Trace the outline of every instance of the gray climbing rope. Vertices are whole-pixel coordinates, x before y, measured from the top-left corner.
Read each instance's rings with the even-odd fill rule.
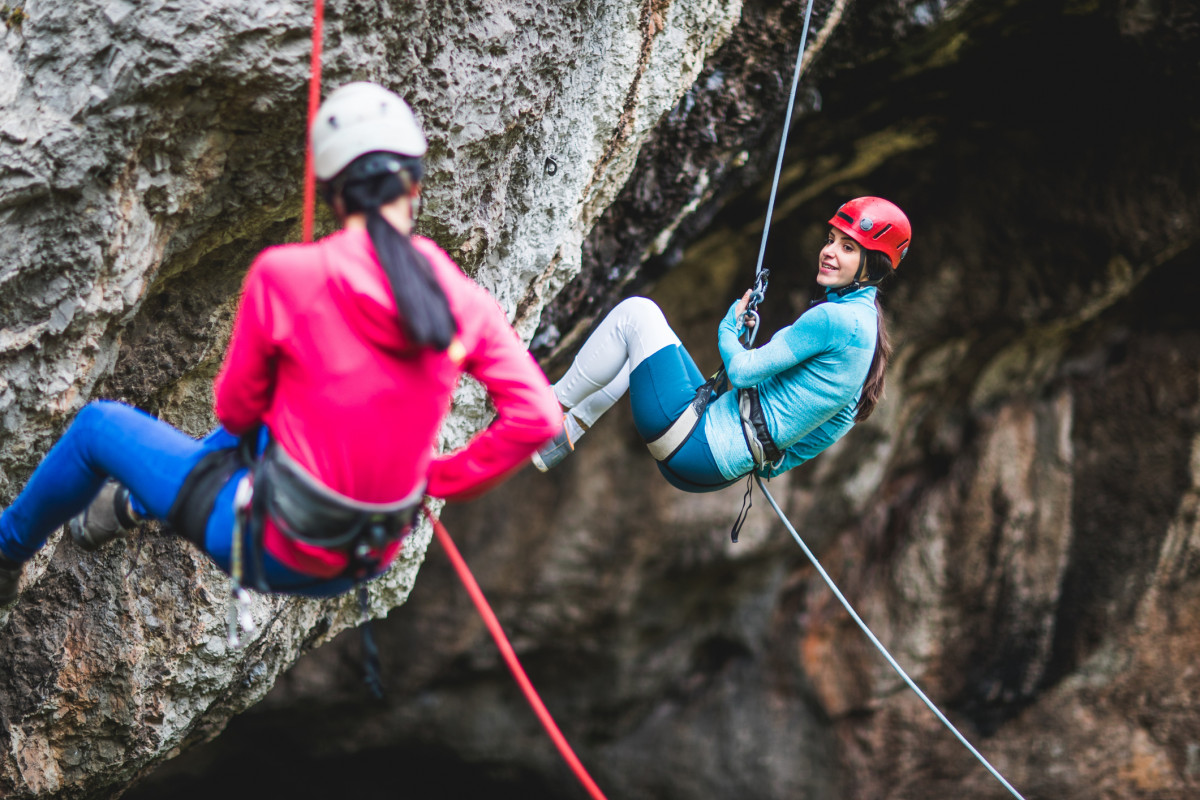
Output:
[[[768,271],[763,268],[765,253],[786,147],[802,66],[813,6],[813,0],[808,0],[803,26],[801,39],[794,69],[786,115],[770,194],[756,266],[755,285],[747,309],[753,311],[765,295]]]
[[[985,768],[1018,800],[1026,800],[957,729],[902,668],[856,612],[787,518],[759,476],[755,473],[754,480],[776,513],[830,589],[857,625],[907,685]],[[755,282],[745,313],[754,318],[754,324],[746,327],[746,348],[752,347],[760,322],[756,308],[765,295],[769,270],[764,269],[763,264],[796,96],[813,6],[813,0],[809,0],[806,10],[800,46],[797,56],[781,141],[774,174],[756,267]]]
[[[908,686],[990,773],[1018,800],[1025,799],[974,746],[970,743],[927,696],[897,662],[856,612],[787,518],[763,483],[762,479],[755,475],[757,484],[779,518],[784,524],[822,578],[853,620]]]

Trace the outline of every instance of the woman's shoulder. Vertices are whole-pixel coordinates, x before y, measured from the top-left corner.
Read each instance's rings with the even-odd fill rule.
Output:
[[[501,320],[507,325],[507,317],[493,296],[484,288],[463,272],[460,266],[437,243],[423,236],[414,235],[411,239],[415,248],[429,260],[438,279],[446,292],[452,308],[463,329],[479,327],[486,329]]]
[[[322,241],[313,243],[292,243],[269,246],[259,253],[252,263],[247,273],[246,282],[247,287],[258,285],[275,293],[294,294],[313,281],[305,279],[306,275],[318,273],[320,269]]]
[[[877,312],[873,302],[827,302],[815,307],[812,311],[822,311],[831,327],[851,331],[860,326],[865,322],[874,320]]]

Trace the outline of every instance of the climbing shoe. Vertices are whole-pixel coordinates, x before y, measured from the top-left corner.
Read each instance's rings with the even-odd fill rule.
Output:
[[[564,424],[558,433],[548,442],[536,451],[532,457],[532,462],[539,471],[546,472],[567,457],[573,450],[574,446],[567,428],[567,418],[564,414]]]
[[[72,539],[76,545],[87,551],[94,551],[109,541],[125,535],[137,525],[138,519],[131,509],[129,489],[110,479],[102,487],[89,506],[80,514],[70,520],[68,527]]]
[[[19,586],[23,567],[21,563],[15,562],[0,554],[0,607],[8,606],[17,599],[19,592]]]

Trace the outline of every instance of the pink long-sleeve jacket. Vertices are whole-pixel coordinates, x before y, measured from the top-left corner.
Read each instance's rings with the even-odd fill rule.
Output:
[[[259,255],[248,272],[228,352],[215,383],[215,412],[228,431],[239,435],[264,422],[279,445],[325,485],[355,500],[383,504],[403,499],[425,480],[431,496],[460,500],[486,490],[521,464],[561,427],[561,410],[544,374],[521,343],[495,299],[470,279],[433,241],[415,235],[411,242],[430,262],[459,326],[457,344],[442,353],[412,344],[400,324],[391,290],[366,230],[343,230],[312,244],[272,247]],[[457,452],[435,456],[436,435],[461,372],[480,380],[498,412],[492,424]],[[289,568],[319,577],[334,577],[346,566],[346,556],[289,540],[268,524],[263,546]],[[386,562],[396,557],[398,544],[383,555]]]

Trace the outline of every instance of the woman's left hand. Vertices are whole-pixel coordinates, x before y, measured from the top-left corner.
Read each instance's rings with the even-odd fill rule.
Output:
[[[753,315],[747,315],[747,309],[753,290],[749,288],[738,302],[735,308],[735,318],[739,319],[744,327],[748,328],[753,328],[757,318]]]

